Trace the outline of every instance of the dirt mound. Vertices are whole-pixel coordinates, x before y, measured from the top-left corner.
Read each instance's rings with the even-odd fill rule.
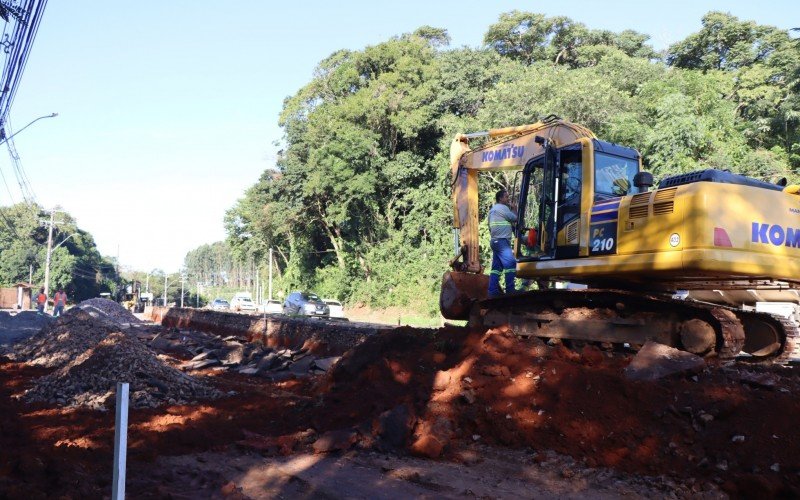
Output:
[[[6,311],[0,311],[0,354],[11,352],[11,346],[31,337],[41,330],[41,328],[55,320],[52,316],[44,314],[40,315],[33,311],[22,311],[12,314]]]
[[[92,315],[94,317],[99,317],[117,324],[123,325],[133,323],[140,323],[141,321],[137,318],[128,310],[118,303],[109,299],[101,298],[92,298],[83,301],[76,306]]]
[[[26,311],[28,310],[14,313],[10,313],[7,311],[0,311],[0,326],[11,328],[15,327],[28,328],[42,327],[52,322],[54,318],[49,315],[39,314],[34,311]]]
[[[415,454],[430,457],[445,455],[470,442],[538,450],[553,450],[576,458],[589,467],[608,467],[641,474],[662,474],[715,481],[733,494],[753,495],[752,484],[771,494],[800,494],[800,429],[793,416],[800,412],[800,404],[793,395],[800,391],[800,380],[791,368],[712,365],[698,373],[679,374],[655,381],[630,381],[623,373],[631,358],[587,346],[579,353],[561,346],[549,347],[540,341],[520,339],[500,330],[484,333],[445,328],[435,332],[398,329],[390,334],[372,337],[346,354],[318,388],[325,401],[314,421],[317,428],[353,427],[362,434],[362,446],[403,447]]]
[[[120,333],[112,333],[92,348],[88,349],[75,359],[51,374],[36,380],[36,386],[25,393],[25,398],[30,401],[44,401],[70,406],[80,406],[101,409],[113,404],[116,382],[127,382],[131,384],[130,390],[131,404],[134,408],[155,407],[162,403],[181,404],[203,399],[219,397],[220,393],[206,384],[163,363],[143,344]]]
[[[16,346],[14,356],[17,360],[26,361],[34,365],[49,367],[59,367],[71,361],[102,340],[112,332],[119,331],[119,327],[112,324],[101,318],[95,318],[83,309],[73,308],[56,320],[50,323],[29,339]]]

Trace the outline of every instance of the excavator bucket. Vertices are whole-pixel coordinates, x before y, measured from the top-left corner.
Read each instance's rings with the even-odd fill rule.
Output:
[[[469,273],[454,271],[449,271],[444,273],[442,282],[440,298],[440,309],[442,314],[446,319],[457,320],[464,320],[468,319],[473,302],[486,299],[488,295],[489,276],[484,274]]]

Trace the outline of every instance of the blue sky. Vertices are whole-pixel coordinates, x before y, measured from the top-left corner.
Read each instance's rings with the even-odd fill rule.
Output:
[[[16,145],[39,202],[48,207],[59,204],[77,218],[80,226],[93,234],[104,255],[120,255],[122,265],[146,271],[155,268],[177,271],[188,249],[224,238],[223,214],[273,161],[281,135],[277,122],[283,100],[309,81],[316,63],[339,48],[359,49],[427,24],[448,29],[454,46],[479,46],[487,28],[502,13],[515,9],[569,17],[590,27],[618,31],[631,28],[651,35],[651,43],[659,50],[699,29],[701,16],[711,10],[725,10],[739,17],[788,29],[800,25],[800,1],[695,1],[653,2],[635,1],[511,2],[429,1],[377,2],[352,1],[236,2],[187,1],[101,2],[50,0],[12,111],[11,123],[17,130],[38,116],[58,112],[57,118],[39,121],[16,137]],[[6,153],[1,153],[0,169],[14,179]],[[0,189],[0,204],[9,204],[8,193]],[[20,201],[22,195],[12,187],[12,201]]]

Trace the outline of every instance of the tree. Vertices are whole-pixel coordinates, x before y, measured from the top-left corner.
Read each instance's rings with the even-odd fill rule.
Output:
[[[775,53],[784,49],[789,41],[788,33],[775,27],[759,25],[752,21],[741,21],[736,17],[728,13],[713,11],[705,15],[702,20],[702,29],[669,47],[666,59],[668,65],[689,69],[710,70],[725,70],[732,71],[768,61]]]
[[[538,61],[549,61],[555,64],[566,64],[572,66],[579,64],[581,51],[585,62],[587,49],[593,51],[596,55],[602,53],[597,47],[615,48],[631,57],[655,58],[657,53],[646,43],[650,36],[631,30],[626,30],[618,34],[607,30],[593,30],[564,16],[558,16],[549,18],[542,14],[516,11],[501,14],[497,23],[491,25],[484,37],[484,43],[501,55],[521,62],[528,65]]]
[[[62,223],[54,228],[50,270],[50,289],[64,288],[71,297],[80,300],[96,296],[101,292],[115,292],[119,282],[119,277],[113,264],[99,254],[92,236],[78,227],[70,214],[61,212],[59,216]],[[9,207],[0,207],[0,240],[0,283],[8,285],[18,282],[27,282],[32,268],[33,282],[43,283],[47,249],[47,231],[38,221],[47,217],[43,209],[37,205],[20,203]]]
[[[735,85],[725,97],[736,102],[736,111],[745,121],[746,133],[752,145],[768,149],[775,146],[792,153],[800,152],[800,138],[797,134],[797,123],[800,118],[800,101],[797,96],[800,68],[800,50],[796,41],[791,39],[788,32],[771,26],[759,25],[752,21],[742,21],[728,13],[710,12],[702,19],[702,29],[670,47],[666,59],[667,63],[676,67],[699,70],[704,72],[719,70],[733,73]],[[794,168],[800,168],[800,157],[790,155]]]

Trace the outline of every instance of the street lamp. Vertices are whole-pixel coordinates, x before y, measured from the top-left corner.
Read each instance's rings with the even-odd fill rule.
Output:
[[[68,236],[63,240],[55,246],[53,247],[51,251],[53,251],[66,242],[70,237],[78,235],[79,233],[75,232],[77,233],[73,233]]]
[[[163,304],[165,308],[167,306],[168,290],[169,286],[170,286],[178,282],[177,278],[171,281],[172,282],[168,281],[169,276],[166,272],[165,275],[164,287]],[[183,285],[183,275],[181,275],[181,281]]]
[[[151,275],[156,273],[160,269],[153,269],[147,273],[146,282],[146,293],[149,293],[149,279]]]
[[[57,117],[59,114],[54,112],[48,115],[44,115],[37,118],[33,120],[23,127],[17,131],[12,134],[11,136],[5,137],[5,129],[0,127],[0,145],[4,144],[30,126],[34,123],[42,119]]]

